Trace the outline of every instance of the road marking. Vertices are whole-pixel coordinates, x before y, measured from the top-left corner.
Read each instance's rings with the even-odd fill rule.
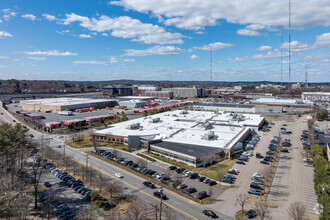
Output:
[[[133,188],[134,189],[139,191],[143,193],[151,198],[152,198],[160,202],[160,199],[156,198],[153,196],[141,190],[140,190],[136,187],[116,177],[111,175],[104,171],[92,165],[89,166],[96,170],[106,175],[116,179],[121,182]],[[198,220],[198,218],[196,218],[185,212],[167,203],[163,201],[163,204],[165,204],[170,207],[188,216],[193,219]],[[86,164],[80,161],[76,161],[78,162],[84,165]],[[94,157],[94,158],[99,160],[98,158]],[[103,160],[102,162],[104,162]]]

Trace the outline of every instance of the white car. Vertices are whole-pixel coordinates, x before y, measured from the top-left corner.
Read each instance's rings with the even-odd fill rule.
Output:
[[[123,178],[124,176],[120,173],[116,173],[115,176],[119,178]]]
[[[246,151],[241,154],[245,156],[252,157],[253,156],[252,152]]]
[[[255,173],[254,172],[253,177],[262,178],[264,177],[262,175],[258,173]]]

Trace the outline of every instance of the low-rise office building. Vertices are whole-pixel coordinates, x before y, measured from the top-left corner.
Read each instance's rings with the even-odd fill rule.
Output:
[[[311,101],[314,102],[330,102],[330,92],[303,92],[302,95],[302,99],[305,100]]]
[[[102,90],[103,94],[103,95],[115,97],[118,96],[131,96],[132,94],[132,88],[128,86],[104,86]]]
[[[205,89],[203,88],[181,88],[175,87],[177,88],[163,88],[162,91],[170,91],[173,93],[173,97],[176,98],[180,97],[185,98],[201,98],[205,97]]]
[[[130,148],[144,148],[149,151],[196,167],[201,165],[203,156],[212,154],[214,160],[218,159],[226,155],[230,157],[233,153],[242,150],[243,142],[251,133],[252,129],[258,129],[264,122],[264,118],[259,115],[247,114],[239,114],[218,112],[192,111],[176,110],[136,119],[114,124],[103,130],[96,131],[92,134],[93,139],[106,142],[126,144]]]

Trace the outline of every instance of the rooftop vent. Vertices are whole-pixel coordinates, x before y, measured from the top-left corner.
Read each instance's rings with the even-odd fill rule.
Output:
[[[209,122],[205,122],[207,123],[204,123],[203,127],[206,129],[211,129],[212,128],[212,124]]]
[[[210,139],[214,138],[214,131],[211,131],[207,133],[202,136],[202,139],[206,140],[210,140]]]
[[[158,116],[157,118],[153,118],[149,121],[152,123],[156,123],[160,121],[160,118]]]
[[[130,125],[129,124],[128,129],[134,129],[139,128],[140,124],[141,123],[134,123]]]

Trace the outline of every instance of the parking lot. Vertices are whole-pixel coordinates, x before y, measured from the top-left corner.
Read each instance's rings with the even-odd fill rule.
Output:
[[[284,210],[280,211],[274,212],[273,219],[288,219],[289,217],[287,211],[291,203],[299,201],[306,205],[308,219],[318,219],[314,209],[317,203],[313,180],[313,167],[308,166],[304,166],[304,162],[302,156],[303,148],[300,140],[300,136],[303,130],[307,129],[307,125],[303,118],[298,118],[297,120],[289,122],[287,121],[280,121],[279,124],[288,123],[287,130],[292,131],[293,135],[283,135],[283,137],[287,137],[291,139],[292,146],[290,148],[290,153],[286,154],[292,158],[290,159],[281,159],[275,174],[274,178],[267,201],[278,206],[277,210]]]

